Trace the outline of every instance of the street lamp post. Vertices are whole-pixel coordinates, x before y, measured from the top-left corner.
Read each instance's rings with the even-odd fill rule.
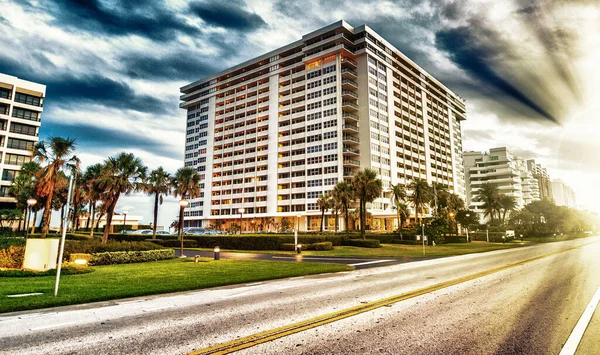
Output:
[[[453,217],[454,219],[454,214],[455,213],[451,212],[450,211],[449,216],[451,220],[452,233],[454,233],[454,222]]]
[[[243,222],[242,217],[243,219],[243,214],[245,210],[244,208],[239,208],[238,211],[240,215],[240,233],[239,233],[241,236],[242,232],[242,228]]]
[[[294,238],[294,243],[296,251],[298,251],[298,234],[299,224],[299,220],[301,217],[300,213],[299,215],[298,213],[297,218],[295,231]]]
[[[28,208],[26,211],[26,227],[25,225],[26,233],[26,239],[27,239],[29,232],[28,225],[29,227],[29,221],[31,217],[32,212],[31,210],[33,206],[37,203],[37,200],[33,198],[29,198],[27,201],[27,204]],[[34,220],[34,224],[35,226],[35,222]]]
[[[123,216],[124,214],[123,226],[122,230],[123,234],[126,234],[126,219],[128,212],[128,210],[122,210]]]
[[[466,235],[467,243],[469,242],[469,225],[467,221],[466,231]],[[467,217],[467,219],[471,216],[468,212],[465,216]]]
[[[180,258],[185,258],[184,251],[183,252],[184,247],[183,228],[183,218],[185,207],[187,207],[189,203],[189,201],[184,198],[179,201],[180,208],[179,225],[180,250]]]

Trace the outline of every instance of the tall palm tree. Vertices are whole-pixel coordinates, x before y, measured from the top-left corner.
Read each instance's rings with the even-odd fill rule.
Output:
[[[419,216],[419,211],[423,212],[423,210],[429,203],[433,197],[433,193],[427,181],[417,178],[416,178],[409,184],[409,188],[412,192],[410,199],[415,209],[415,213],[419,226],[421,223],[421,219]]]
[[[377,197],[381,195],[382,189],[382,181],[377,178],[377,171],[368,168],[358,172],[354,177],[352,181],[352,185],[356,195],[359,200],[361,221],[360,225],[361,229],[361,237],[366,240],[366,234],[365,230],[366,224],[366,204],[374,201]]]
[[[45,202],[42,223],[42,238],[46,237],[48,233],[52,208],[51,207],[54,190],[60,187],[60,180],[58,176],[59,171],[66,167],[76,168],[79,164],[79,160],[75,154],[75,139],[70,138],[50,137],[48,141],[40,141],[35,146],[34,155],[39,163],[45,165],[37,174],[38,183],[37,194],[41,197],[45,198]]]
[[[27,199],[32,198],[40,199],[36,194],[36,188],[35,186],[36,180],[35,176],[41,168],[38,163],[34,161],[29,161],[31,162],[24,163],[19,173],[15,178],[12,185],[8,188],[8,194],[16,198],[16,207],[24,212],[23,215],[26,215],[27,206]],[[23,229],[20,228],[21,221],[25,222],[25,219],[19,219],[19,230],[24,230],[25,224],[23,222]]]
[[[171,193],[171,178],[170,174],[165,171],[161,166],[151,172],[145,185],[145,192],[151,195],[154,195],[154,211],[153,230],[153,234],[152,239],[156,239],[157,219],[158,215],[158,211],[159,205],[163,204],[163,197]]]
[[[87,228],[90,228],[90,236],[94,237],[93,236],[94,230],[94,220],[97,207],[98,200],[100,200],[100,190],[98,187],[98,180],[101,174],[102,170],[102,164],[96,164],[88,166],[83,176],[83,182],[87,192],[89,199],[89,208],[88,221],[86,225]]]
[[[491,223],[494,223],[494,213],[498,208],[500,196],[498,187],[496,185],[489,183],[484,183],[476,193],[474,200],[478,202],[483,202],[482,207],[485,211],[484,217],[490,216]]]
[[[197,198],[201,195],[200,182],[201,177],[194,168],[189,167],[185,167],[177,170],[177,171],[173,177],[171,183],[173,190],[173,195],[182,199],[190,198],[192,199]],[[183,229],[184,206],[180,205],[179,222],[179,226]]]
[[[330,207],[328,196],[321,194],[317,200],[316,202],[322,214],[321,218],[320,231],[323,232],[324,220],[324,216],[326,212]]]
[[[503,211],[502,218],[502,223],[506,222],[505,221],[507,212],[512,211],[514,211],[517,207],[517,202],[515,197],[513,196],[507,195],[503,195],[498,199],[498,204]]]
[[[393,186],[389,194],[390,200],[390,205],[397,210],[397,214],[400,236],[402,236],[401,232],[402,224],[400,218],[400,211],[398,207],[406,199],[407,195],[404,185],[399,183]]]
[[[347,235],[349,232],[349,207],[354,198],[354,192],[351,185],[345,181],[341,181],[336,184],[333,189],[332,192],[333,199],[340,205],[341,212],[345,214],[345,228]]]
[[[114,211],[119,199],[122,194],[129,194],[136,191],[140,191],[143,187],[143,183],[146,177],[147,167],[144,166],[140,158],[136,158],[132,153],[126,153],[124,152],[114,157],[110,157],[104,162],[98,182],[98,186],[101,190],[102,199],[106,205],[106,223],[102,240],[103,245],[107,243],[109,233],[112,223],[112,219]]]
[[[328,201],[330,208],[332,211],[334,215],[335,221],[335,232],[339,232],[339,213],[342,208],[341,204],[334,198],[333,194],[333,190],[328,193]]]
[[[400,239],[403,240],[402,232],[402,228],[406,220],[408,220],[410,216],[410,210],[407,204],[405,203],[400,202],[395,204],[394,208],[396,209],[398,221],[399,223],[399,228]]]

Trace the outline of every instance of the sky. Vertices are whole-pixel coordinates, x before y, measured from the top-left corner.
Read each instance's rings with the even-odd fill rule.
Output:
[[[266,0],[262,1],[104,0],[0,0],[0,72],[47,85],[40,139],[52,136],[69,136],[77,139],[79,156],[84,166],[100,162],[123,151],[135,153],[151,170],[161,166],[172,173],[183,165],[186,111],[179,109],[179,87],[300,39],[302,35],[342,19],[354,26],[368,25],[467,102],[467,120],[463,125],[464,150],[484,151],[504,145],[523,158],[533,158],[547,168],[552,178],[560,178],[574,189],[581,207],[600,211],[600,119],[600,91],[595,88],[600,79],[600,0],[486,0],[318,1]],[[130,215],[140,215],[147,224],[152,221],[152,199],[140,193],[121,198],[116,210],[128,209]],[[178,213],[176,198],[166,198],[160,211],[159,225],[169,225]]]

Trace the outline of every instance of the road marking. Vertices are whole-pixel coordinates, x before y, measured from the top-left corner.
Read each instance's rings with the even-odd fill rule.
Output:
[[[227,354],[248,348],[277,339],[330,323],[406,300],[459,284],[496,273],[518,266],[576,249],[595,243],[593,242],[577,246],[527,259],[514,263],[458,278],[386,298],[331,313],[277,328],[258,333],[238,339],[191,352],[190,355]]]
[[[344,261],[351,261],[362,260],[358,258],[336,258],[317,257],[303,256],[301,255],[297,257],[295,256],[273,256],[272,259],[301,259],[303,260],[307,259],[316,260],[332,260],[339,261],[337,260]]]
[[[587,327],[588,326],[600,300],[600,286],[592,298],[590,302],[587,306],[567,341],[563,347],[559,355],[573,355],[576,351],[579,344],[584,334]]]
[[[154,311],[167,309],[175,307],[172,305],[169,306],[165,306],[153,308],[142,310],[145,312],[149,312]]]
[[[53,324],[34,328],[30,328],[30,331],[34,331],[41,330],[45,329],[62,327],[64,326],[76,324],[78,322],[67,322],[69,323]]]
[[[349,264],[349,266],[358,266],[372,264],[378,263],[389,262],[394,261],[392,260],[375,260],[377,261],[361,262],[362,263]]]
[[[19,297],[26,297],[30,296],[43,295],[43,293],[28,293],[24,294],[19,294],[7,295],[6,297],[10,298]]]

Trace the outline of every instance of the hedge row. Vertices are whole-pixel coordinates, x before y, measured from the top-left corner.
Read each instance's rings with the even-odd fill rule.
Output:
[[[133,251],[108,252],[92,254],[90,261],[90,265],[104,265],[117,264],[134,263],[152,261],[165,260],[174,258],[174,250],[170,249],[158,249],[160,250]]]
[[[345,241],[345,245],[352,246],[367,248],[378,248],[382,245],[380,245],[380,241],[377,239],[349,239]]]
[[[331,242],[316,242],[318,243],[308,244],[301,244],[302,246],[302,250],[313,250],[317,251],[332,250],[333,246]],[[293,243],[283,243],[281,246],[280,250],[287,251],[295,251],[295,244]]]
[[[96,239],[81,241],[75,241],[67,240],[65,243],[64,257],[68,259],[71,253],[79,253],[90,254],[108,252],[131,251],[144,251],[160,249],[162,247],[158,244],[147,242],[122,242],[110,241],[103,245],[100,240]]]

